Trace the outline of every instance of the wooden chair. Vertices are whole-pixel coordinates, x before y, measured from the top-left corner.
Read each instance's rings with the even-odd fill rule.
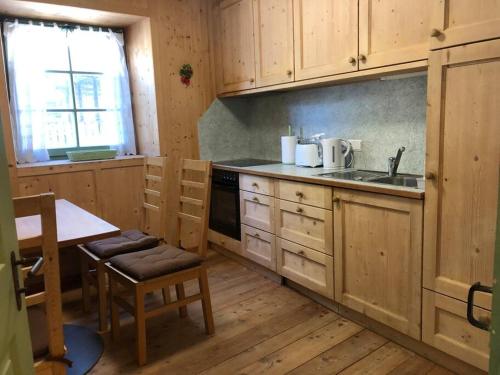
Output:
[[[29,258],[23,258],[17,261],[12,259],[18,265],[23,265],[22,271],[23,277],[39,274],[43,272],[44,290],[35,294],[26,296],[25,300],[30,320],[30,328],[34,352],[43,353],[48,351],[47,355],[35,359],[35,373],[66,374],[66,369],[69,362],[64,358],[65,352],[63,330],[62,308],[60,282],[59,253],[57,242],[57,229],[55,205],[55,198],[53,193],[38,195],[13,199],[16,218],[37,215],[41,216],[41,232],[39,236],[19,241],[19,246],[21,254],[26,250],[40,247],[42,251],[42,256],[34,266],[26,266],[33,261]],[[45,304],[45,309],[40,308],[39,304]],[[36,320],[40,324],[35,324]]]
[[[99,329],[102,333],[108,329],[108,312],[105,264],[110,257],[104,252],[97,252],[91,248],[93,244],[103,245],[111,243],[113,249],[110,254],[115,255],[128,252],[142,250],[156,246],[163,237],[165,228],[164,221],[164,203],[166,188],[166,157],[145,157],[144,164],[144,191],[142,211],[141,230],[126,231],[120,236],[83,245],[79,245],[81,261],[82,295],[84,312],[90,311],[90,285],[97,290],[98,300]],[[118,248],[112,243],[130,233],[143,233],[156,236],[143,237],[139,242],[128,241],[129,246]],[[170,294],[164,291],[164,298],[168,299]]]
[[[146,320],[177,308],[181,317],[187,314],[187,305],[201,299],[207,335],[214,333],[214,326],[206,267],[202,262],[207,253],[207,237],[210,202],[211,174],[211,161],[183,160],[180,175],[180,189],[179,210],[177,214],[178,226],[178,247],[163,245],[153,249],[113,257],[106,265],[110,282],[110,291],[112,330],[113,339],[118,339],[120,326],[118,307],[122,308],[135,317],[137,340],[137,356],[139,365],[146,364]],[[166,288],[174,284],[177,292],[177,300],[146,311],[144,298],[147,293]],[[190,280],[198,280],[200,292],[190,296],[185,295],[183,283]],[[130,294],[133,298],[131,304],[127,299]],[[117,291],[125,287],[125,293]]]

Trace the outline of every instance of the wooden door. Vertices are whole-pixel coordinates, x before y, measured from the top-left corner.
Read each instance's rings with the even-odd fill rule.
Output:
[[[294,0],[295,75],[295,80],[301,80],[354,71],[358,69],[357,58],[358,46],[358,7],[357,1],[347,0]]]
[[[484,285],[493,285],[493,271],[500,157],[500,95],[500,39],[432,52],[429,60],[426,165],[426,185],[424,223],[424,287],[451,297],[465,301],[471,284],[479,281]],[[491,310],[491,295],[478,293],[475,299],[476,305]]]
[[[442,7],[442,2],[434,0],[359,0],[359,70],[366,69],[426,59],[428,55],[431,25],[433,9]]]
[[[265,195],[253,193],[241,190],[240,191],[240,213],[241,223],[272,233],[274,233],[275,229],[274,214],[275,214],[274,203],[274,198]]]
[[[469,0],[441,0],[443,6],[433,9],[436,13],[433,18],[433,22],[431,26],[431,48],[435,49],[491,39],[500,37],[500,2],[497,0],[480,0],[472,2]]]
[[[0,330],[1,334],[0,341],[0,375],[21,374],[33,374],[33,361],[25,303],[19,312],[17,308],[10,262],[11,251],[15,253],[17,260],[19,255],[12,200],[10,191],[9,178],[5,148],[0,147],[0,246]],[[3,132],[0,125],[0,145],[4,145]],[[22,281],[22,274],[20,269],[19,276]]]
[[[335,277],[335,300],[340,303],[364,314],[416,339],[420,339],[422,232],[422,202],[418,200],[334,188],[334,243]]]
[[[276,257],[275,236],[267,232],[242,224],[241,227],[241,233],[242,253],[241,255],[273,271],[276,271]]]
[[[221,93],[249,89],[255,87],[255,67],[254,44],[253,21],[253,11],[252,0],[223,0],[220,4],[216,17],[217,18],[215,35],[217,36],[216,68],[217,86],[217,92]]]
[[[253,4],[255,43],[255,58],[256,86],[261,87],[276,84],[291,82],[294,80],[293,13],[293,7],[292,0],[253,0]]]

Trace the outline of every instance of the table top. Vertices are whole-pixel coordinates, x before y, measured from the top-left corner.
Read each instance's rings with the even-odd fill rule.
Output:
[[[64,199],[58,199],[56,202],[56,209],[57,231],[58,244],[60,248],[85,243],[91,241],[114,236],[120,234],[120,229]],[[17,236],[22,248],[30,248],[30,239],[41,235],[41,224],[39,215],[16,218],[16,222]]]

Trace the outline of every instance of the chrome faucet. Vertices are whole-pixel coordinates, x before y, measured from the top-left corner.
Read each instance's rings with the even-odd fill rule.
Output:
[[[400,147],[397,152],[397,153],[396,157],[389,157],[388,160],[388,175],[391,177],[396,176],[398,168],[402,154],[405,150],[405,147]]]

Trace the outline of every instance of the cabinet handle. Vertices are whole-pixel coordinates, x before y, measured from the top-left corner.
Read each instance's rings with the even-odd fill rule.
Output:
[[[305,252],[303,250],[299,250],[298,253],[298,255],[305,255]]]
[[[302,192],[298,191],[294,194],[298,197],[301,198],[305,197],[304,196],[304,194]]]
[[[361,54],[358,56],[358,60],[364,63],[364,61],[365,63],[367,59],[365,55]]]
[[[252,187],[258,188],[259,185],[255,182],[253,182],[252,185]]]
[[[352,57],[349,57],[348,61],[350,64],[354,64],[356,62],[356,58],[351,56]]]
[[[254,236],[256,238],[260,238],[260,237],[259,233],[255,233]]]
[[[287,75],[290,76],[294,73],[293,72],[292,70],[287,70]]]
[[[433,37],[438,37],[442,35],[442,32],[439,30],[434,28],[434,29],[431,30],[430,36]]]
[[[426,174],[425,172],[425,178],[428,180],[435,180],[436,178],[435,174],[431,172],[427,172]]]
[[[250,78],[249,82],[250,80],[250,83],[254,83],[255,81],[255,79],[254,78]]]
[[[297,206],[296,212],[299,213],[303,213],[304,210],[302,209],[304,208],[298,207]]]
[[[259,201],[258,197],[255,196],[251,199],[254,201],[258,203],[259,203]]]
[[[340,198],[336,197],[334,197],[332,201],[335,205],[336,203],[336,207],[339,208],[340,206]]]

